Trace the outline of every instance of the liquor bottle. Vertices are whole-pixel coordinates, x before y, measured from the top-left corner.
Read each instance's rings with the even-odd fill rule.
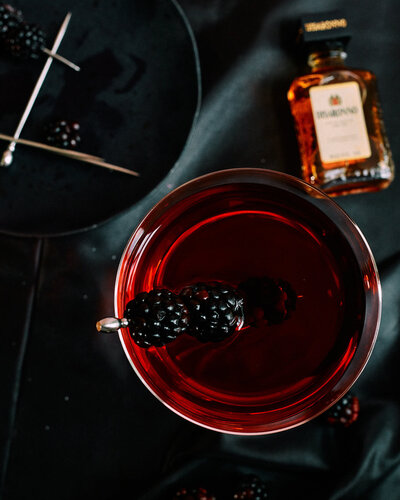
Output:
[[[304,16],[301,21],[300,38],[308,54],[308,62],[311,72],[294,80],[288,92],[288,98],[295,123],[302,164],[302,176],[305,181],[325,191],[332,196],[369,191],[376,191],[388,186],[394,178],[394,166],[388,140],[385,132],[376,84],[376,77],[371,71],[351,68],[346,66],[346,47],[350,37],[348,22],[345,16],[338,11],[324,14]]]

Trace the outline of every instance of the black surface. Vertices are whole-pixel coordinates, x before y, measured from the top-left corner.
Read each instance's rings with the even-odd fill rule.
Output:
[[[42,0],[38,3],[17,2],[26,19],[38,22],[48,31],[50,46],[67,11],[74,13],[58,52],[81,66],[81,72],[76,72],[54,61],[20,137],[45,143],[44,124],[59,119],[75,120],[81,124],[81,151],[103,157],[107,162],[140,172],[139,178],[18,145],[12,166],[0,169],[0,230],[11,233],[34,235],[64,233],[92,226],[132,206],[158,183],[174,165],[187,139],[198,102],[198,84],[192,42],[183,18],[172,1],[157,2],[153,0],[112,2],[103,0],[93,2],[73,0]],[[0,63],[0,80],[1,132],[12,135],[47,57],[28,62],[8,59],[3,56]]]
[[[129,366],[117,337],[99,337],[94,330],[94,321],[113,312],[113,284],[120,254],[134,227],[151,206],[176,185],[199,174],[226,167],[263,166],[299,175],[299,157],[285,91],[300,68],[282,42],[282,22],[302,13],[315,11],[321,4],[313,0],[272,1],[216,0],[184,0],[184,5],[194,28],[200,48],[205,100],[193,137],[174,170],[139,204],[95,230],[68,237],[42,240],[41,248],[34,240],[0,237],[1,274],[0,291],[2,302],[3,340],[1,354],[2,408],[6,409],[2,435],[10,445],[2,497],[6,500],[26,498],[57,499],[79,498],[168,500],[177,486],[201,484],[218,492],[220,500],[242,472],[255,472],[270,482],[271,499],[362,500],[400,499],[399,309],[400,299],[400,182],[397,177],[391,187],[379,193],[357,195],[337,199],[365,234],[377,259],[383,285],[383,315],[379,337],[370,361],[354,387],[361,404],[360,420],[347,430],[332,429],[319,419],[292,430],[274,435],[250,438],[222,435],[191,425],[168,410],[146,390]],[[348,64],[373,70],[377,74],[386,125],[396,164],[400,157],[400,143],[397,131],[400,112],[397,84],[400,78],[400,66],[398,62],[400,14],[395,0],[380,3],[370,0],[364,2],[324,1],[326,10],[345,7],[354,37],[349,45]],[[34,287],[36,299],[26,337],[23,325],[30,298],[28,290],[19,286],[21,275]],[[34,259],[41,253],[39,280],[35,282]],[[17,403],[14,407],[10,401],[13,386]],[[15,408],[15,419],[8,418],[10,408]],[[9,304],[17,300],[21,309]],[[14,384],[20,372],[20,385]]]

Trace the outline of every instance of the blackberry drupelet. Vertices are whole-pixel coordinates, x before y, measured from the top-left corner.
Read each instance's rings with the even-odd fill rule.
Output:
[[[347,428],[352,424],[358,419],[359,411],[359,401],[357,397],[350,394],[347,394],[337,403],[326,412],[326,419],[329,424],[334,425],[340,425]]]
[[[79,134],[80,126],[78,122],[72,121],[61,120],[49,124],[45,126],[45,139],[48,144],[55,147],[64,148],[74,149],[81,142],[81,138]]]
[[[9,32],[17,28],[23,21],[22,12],[14,8],[10,5],[6,4],[0,4],[0,39],[6,38]]]
[[[4,39],[4,47],[7,53],[14,57],[21,59],[38,58],[42,50],[45,46],[45,32],[38,26],[33,24],[23,23],[19,23],[16,27],[8,31],[6,36]]]
[[[174,340],[187,329],[189,318],[189,311],[179,296],[168,290],[164,289],[155,289],[148,292],[144,292],[140,293],[126,305],[125,316],[129,323],[128,328],[133,341],[139,346],[145,348],[153,346],[160,347]]]
[[[268,498],[267,489],[266,484],[257,476],[247,476],[240,485],[233,497],[234,500],[264,500]]]
[[[190,489],[182,488],[174,495],[173,500],[216,500],[215,496],[208,493],[206,489],[202,488]]]
[[[223,340],[232,335],[236,328],[243,320],[243,297],[231,286],[216,282],[209,283],[198,283],[194,285],[185,287],[180,291],[180,296],[185,303],[189,310],[190,316],[190,323],[187,333],[195,337],[202,342],[217,342]]]
[[[296,306],[297,295],[291,286],[287,281],[280,279],[274,279],[267,277],[255,277],[250,278],[239,284],[239,290],[244,294],[245,300],[245,309],[246,323],[251,324],[257,323],[260,320],[264,320],[271,324],[278,324],[290,317],[290,313],[295,310]]]

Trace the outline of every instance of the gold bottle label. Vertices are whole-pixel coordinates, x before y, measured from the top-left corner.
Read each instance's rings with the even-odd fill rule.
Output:
[[[355,82],[347,82],[313,87],[310,90],[310,97],[313,116],[321,160],[324,163],[331,163],[368,158],[372,155],[366,126],[359,85]]]

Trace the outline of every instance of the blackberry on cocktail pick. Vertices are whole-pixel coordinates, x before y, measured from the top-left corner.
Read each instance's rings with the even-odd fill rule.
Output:
[[[207,490],[203,488],[199,488],[191,489],[182,488],[173,496],[172,500],[216,500],[215,496],[207,492]]]
[[[287,281],[280,279],[274,279],[267,277],[254,277],[246,280],[239,284],[239,289],[243,294],[245,298],[245,309],[246,323],[251,324],[256,323],[260,320],[264,320],[271,324],[279,324],[289,317],[291,312],[295,310],[296,306],[297,296],[291,285]]]
[[[359,411],[359,401],[357,397],[352,395],[348,393],[332,407],[325,414],[327,422],[332,425],[338,426],[342,426],[346,428],[352,424],[358,419]]]
[[[45,132],[45,139],[48,144],[52,146],[63,148],[73,149],[77,147],[81,140],[79,133],[80,129],[79,123],[75,121],[60,120],[60,121],[53,122],[45,126],[44,130]]]
[[[22,12],[16,9],[10,5],[2,3],[4,4],[0,4],[0,40],[4,39],[10,31],[16,28],[19,24],[23,22]]]
[[[264,500],[268,498],[267,487],[265,483],[257,476],[254,475],[245,477],[236,491],[233,496],[233,500]]]
[[[217,282],[212,283],[200,283],[183,288],[180,293],[180,296],[188,308],[190,315],[190,323],[187,333],[195,337],[202,342],[218,342],[230,336],[243,321],[243,298],[233,287]]]
[[[186,331],[189,320],[189,312],[186,306],[180,297],[171,291],[164,289],[155,289],[148,292],[144,292],[140,293],[126,305],[124,316],[127,321],[130,334],[134,342],[141,347],[148,347],[153,346],[160,347],[174,340],[180,335]]]
[[[76,71],[80,71],[79,67],[67,59],[61,56],[57,53],[50,50],[45,46],[46,42],[46,35],[43,29],[36,25],[18,21],[14,19],[12,23],[11,22],[7,25],[7,29],[2,37],[2,44],[4,51],[13,57],[24,60],[31,58],[37,59],[42,52],[51,57],[56,59],[70,67]]]
[[[251,278],[243,282],[237,288],[218,282],[198,283],[184,287],[178,295],[166,290],[156,290],[140,294],[127,305],[124,318],[120,319],[112,317],[103,319],[96,324],[97,330],[102,333],[112,333],[123,327],[129,327],[133,339],[140,347],[161,346],[171,341],[184,332],[203,342],[219,342],[229,337],[236,331],[243,327],[256,324],[261,319],[269,324],[277,324],[288,318],[290,314],[295,308],[297,296],[290,284],[283,280],[263,277],[261,278]],[[157,308],[165,305],[165,301],[169,301],[168,316],[159,318]]]

